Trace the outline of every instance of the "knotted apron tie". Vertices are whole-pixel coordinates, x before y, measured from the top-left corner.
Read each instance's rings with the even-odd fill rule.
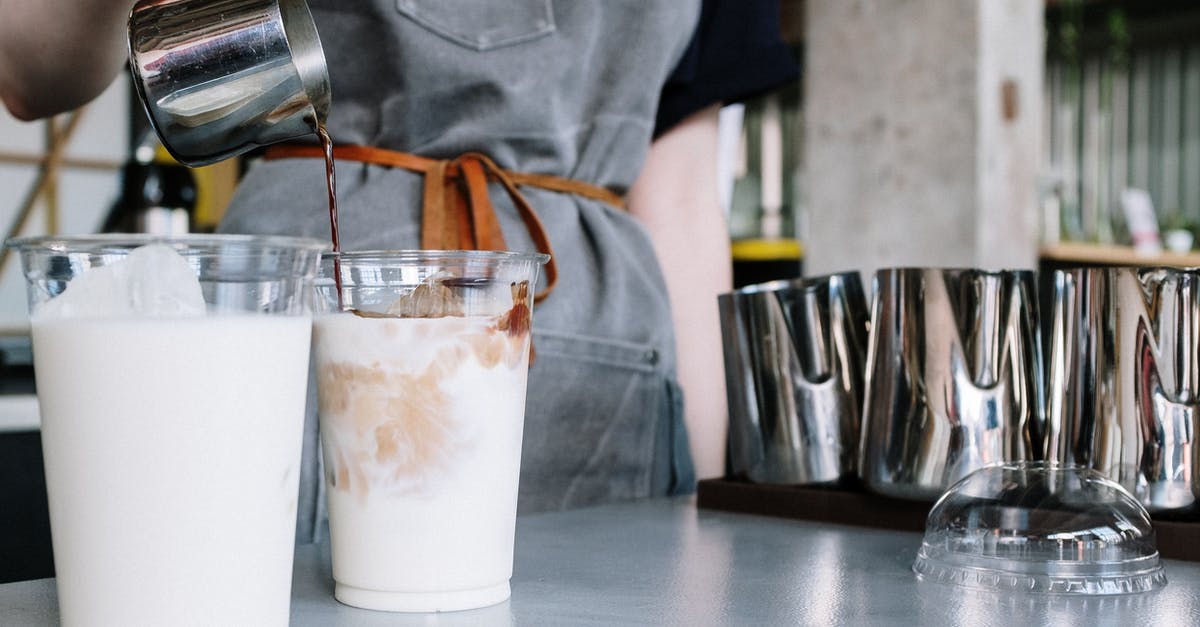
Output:
[[[486,155],[475,152],[465,153],[453,159],[438,160],[407,153],[367,146],[343,145],[334,147],[334,159],[361,162],[406,169],[424,175],[421,235],[421,248],[428,249],[491,250],[502,251],[507,249],[497,216],[488,194],[488,183],[494,181],[501,184],[514,204],[538,251],[551,256],[545,268],[546,287],[535,295],[535,302],[543,300],[557,284],[558,273],[550,242],[543,225],[535,210],[521,193],[518,186],[531,186],[550,191],[574,194],[603,202],[618,208],[625,207],[622,197],[608,189],[581,181],[551,175],[510,171],[501,168]],[[322,147],[306,144],[282,144],[267,148],[266,159],[302,157],[324,158]]]

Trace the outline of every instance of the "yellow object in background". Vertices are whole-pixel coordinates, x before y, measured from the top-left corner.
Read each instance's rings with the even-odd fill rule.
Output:
[[[220,221],[234,193],[240,173],[240,158],[235,157],[209,165],[191,169],[196,185],[196,203],[193,217],[195,231],[212,231]],[[155,162],[174,164],[179,164],[160,142],[156,142],[154,158]]]
[[[800,260],[803,255],[803,246],[797,239],[789,238],[749,238],[733,240],[731,244],[731,253],[734,261],[753,261]]]
[[[735,288],[774,280],[798,278],[802,274],[803,246],[799,240],[792,238],[744,238],[731,241],[731,253],[733,264],[733,282]]]
[[[214,164],[194,169],[197,188],[197,197],[194,217],[197,230],[210,231],[214,229],[222,217],[232,197],[238,181],[240,166],[239,159],[235,157]]]

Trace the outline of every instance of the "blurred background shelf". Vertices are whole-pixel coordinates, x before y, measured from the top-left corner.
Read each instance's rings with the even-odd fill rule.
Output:
[[[1075,242],[1059,242],[1042,246],[1040,256],[1043,266],[1098,265],[1185,267],[1200,267],[1200,252],[1179,253],[1165,252],[1153,255],[1146,255],[1129,246],[1110,244],[1098,244]]]

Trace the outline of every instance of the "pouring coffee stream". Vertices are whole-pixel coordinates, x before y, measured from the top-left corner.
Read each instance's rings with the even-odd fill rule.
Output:
[[[432,275],[411,294],[389,308],[387,313],[370,312],[347,306],[344,301],[340,255],[341,251],[336,186],[336,169],[332,140],[323,123],[309,117],[321,145],[325,167],[331,242],[333,253],[333,270],[338,309],[349,312],[361,317],[433,317],[462,315],[461,308],[453,302],[459,299],[452,288],[459,290],[475,287],[486,287],[493,282],[487,278],[446,278]],[[529,311],[525,304],[530,288],[528,282],[511,285],[513,306],[499,318],[497,323],[505,330],[512,332],[528,328]]]
[[[325,165],[329,212],[331,245],[335,255],[341,254],[337,205],[336,182],[336,171],[333,150],[333,141],[322,123],[313,118],[309,118],[321,143]],[[334,261],[334,278],[337,294],[339,310],[346,310],[343,300],[340,259],[335,256]]]
[[[336,188],[336,175],[332,141],[323,124],[314,121],[317,135],[321,142],[325,160],[327,194],[328,194],[331,241],[334,253],[341,252],[339,237]]]

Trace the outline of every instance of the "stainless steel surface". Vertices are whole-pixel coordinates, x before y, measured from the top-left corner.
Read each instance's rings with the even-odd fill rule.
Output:
[[[1053,310],[1049,335],[1048,458],[1092,467],[1127,488],[1152,512],[1188,507],[1195,502],[1200,481],[1195,459],[1200,450],[1196,436],[1200,398],[1200,270],[1121,267],[1056,270],[1053,283]]]
[[[854,472],[863,392],[863,369],[867,328],[867,309],[859,275],[855,272],[752,285],[718,297],[723,336],[728,402],[730,415],[729,460],[731,473],[759,483],[784,484],[813,484],[834,482]]]
[[[328,117],[330,90],[324,54],[305,0],[141,0],[132,8],[128,23],[129,58],[134,82],[151,121],[167,149],[180,163],[195,166],[216,162],[259,146],[309,134]]]
[[[1149,594],[1084,599],[1038,594],[965,592],[959,587],[918,581],[909,569],[921,542],[922,535],[700,510],[681,500],[656,500],[518,517],[511,600],[496,606],[471,611],[408,615],[360,610],[339,604],[333,598],[328,545],[301,545],[296,553],[291,622],[294,627],[499,625],[696,626],[802,625],[872,627],[966,625],[973,627],[1043,625],[1068,626],[1200,625],[1200,564],[1166,560],[1168,586]],[[53,579],[0,585],[0,623],[30,627],[57,625]]]
[[[933,501],[953,482],[988,463],[1042,459],[1043,446],[1043,372],[1036,286],[1033,271],[988,271],[972,269],[888,268],[875,273],[859,471],[868,488],[886,496]]]

